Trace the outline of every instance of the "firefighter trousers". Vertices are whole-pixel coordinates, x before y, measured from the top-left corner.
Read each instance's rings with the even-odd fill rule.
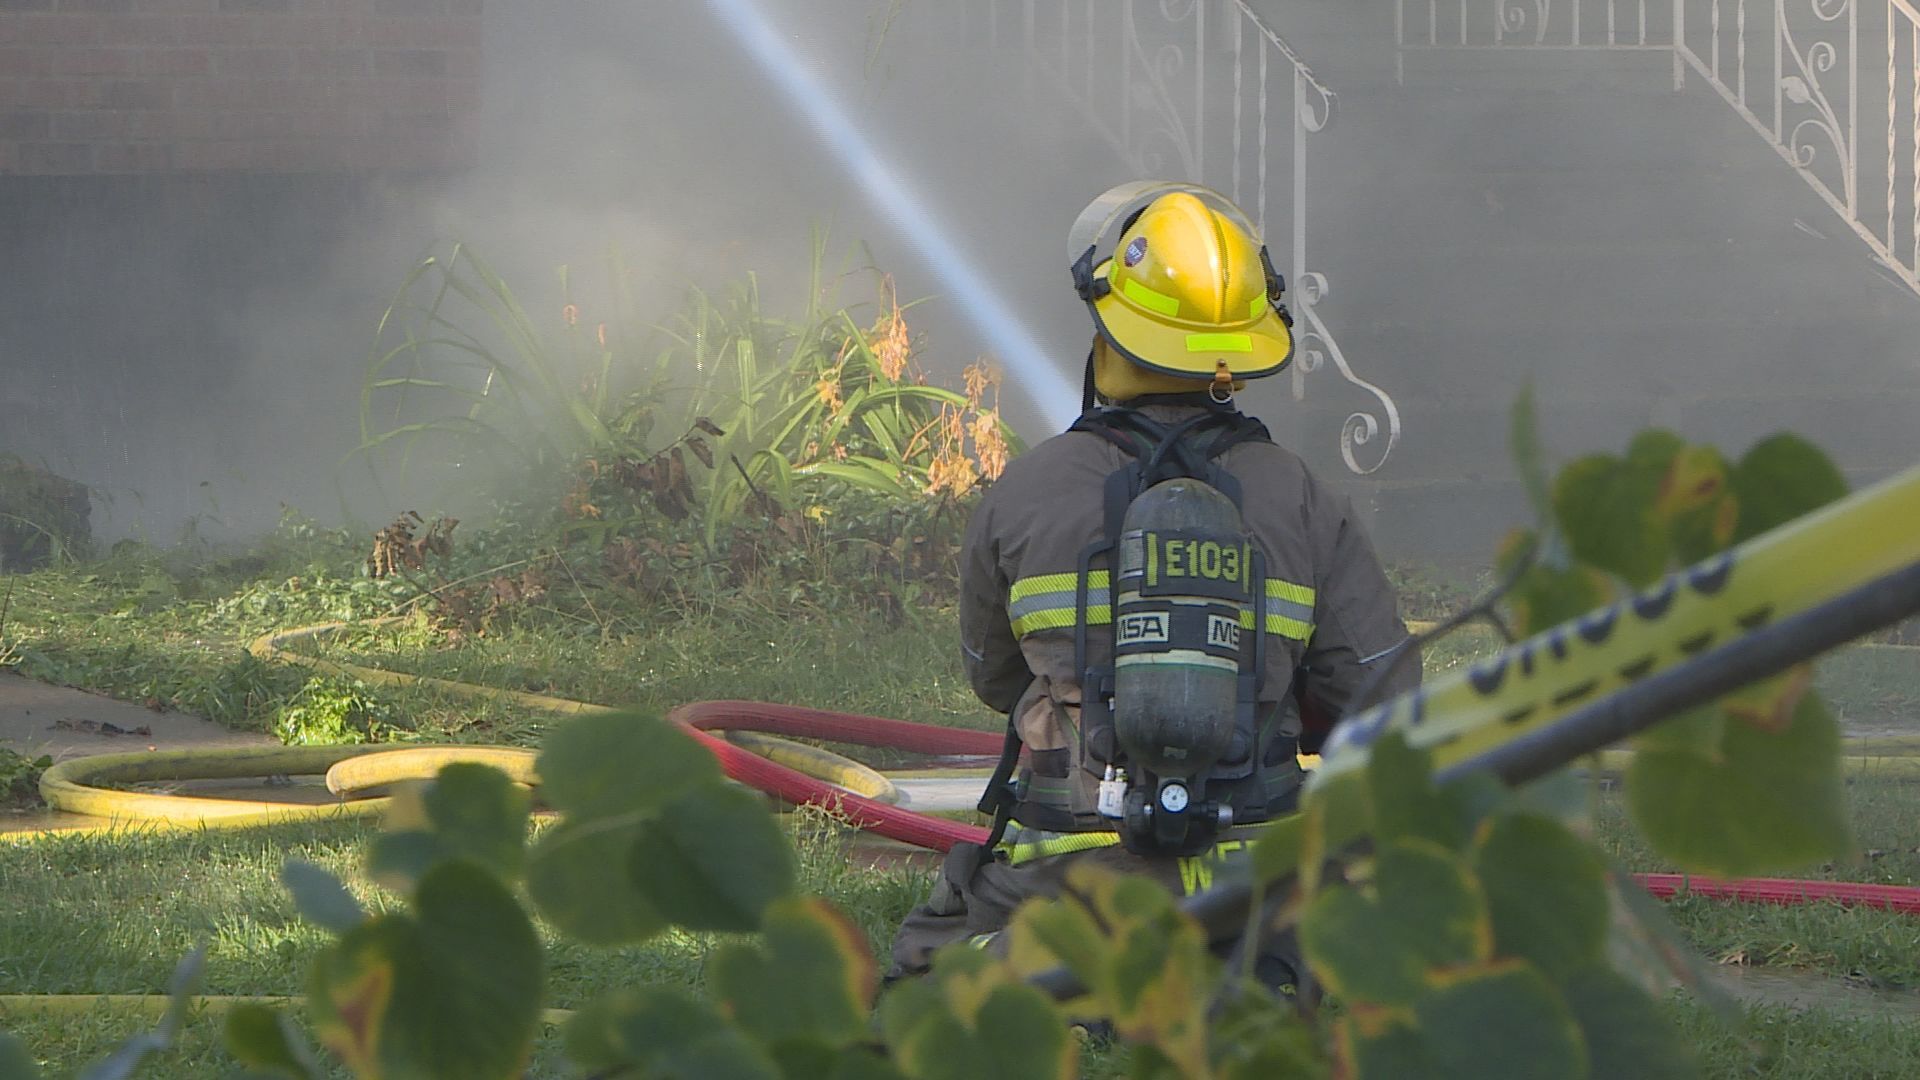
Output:
[[[961,940],[988,948],[1008,925],[1015,909],[1026,899],[1058,896],[1068,867],[1089,862],[1115,872],[1140,874],[1155,880],[1177,896],[1193,895],[1210,887],[1217,870],[1245,856],[1248,841],[1228,839],[1204,854],[1190,857],[1138,856],[1116,845],[1010,862],[1004,853],[986,851],[978,845],[960,844],[949,853],[929,897],[906,917],[893,942],[887,982],[927,973],[934,951]],[[1293,933],[1269,934],[1255,960],[1254,975],[1264,985],[1305,1005],[1311,1000],[1300,978],[1305,970]],[[1231,950],[1231,944],[1214,947],[1216,954],[1224,959]]]

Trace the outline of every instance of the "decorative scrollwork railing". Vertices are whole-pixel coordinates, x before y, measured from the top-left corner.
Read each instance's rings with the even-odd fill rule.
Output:
[[[999,45],[1017,37],[1026,50],[1029,67],[1076,107],[1091,128],[1137,176],[1202,182],[1228,193],[1251,216],[1277,256],[1286,251],[1298,353],[1291,386],[1295,400],[1305,400],[1310,377],[1327,366],[1372,401],[1347,416],[1340,433],[1341,457],[1353,473],[1372,474],[1387,460],[1401,438],[1400,409],[1386,389],[1356,374],[1319,309],[1330,290],[1327,276],[1307,264],[1308,157],[1312,139],[1331,123],[1337,98],[1285,38],[1243,0],[986,0],[981,4],[990,40]]]
[[[1592,0],[1516,0],[1499,0],[1490,11],[1485,3],[1457,0],[1397,0],[1396,24],[1403,80],[1406,55],[1423,50],[1548,48],[1594,50],[1656,49],[1671,52],[1674,90],[1684,89],[1689,72],[1715,91],[1796,172],[1901,283],[1920,295],[1920,9],[1913,0]]]
[[[1399,50],[1399,76],[1403,81],[1406,54],[1423,50],[1460,50],[1514,48],[1601,50],[1666,50],[1673,44],[1663,36],[1672,19],[1666,15],[1671,0],[1559,0],[1557,8],[1553,0],[1494,0],[1490,7],[1486,0],[1396,0],[1396,37]]]

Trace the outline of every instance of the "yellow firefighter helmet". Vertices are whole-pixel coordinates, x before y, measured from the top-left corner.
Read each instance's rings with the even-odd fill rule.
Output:
[[[1143,369],[1178,379],[1210,381],[1217,389],[1279,372],[1293,356],[1292,320],[1283,302],[1284,283],[1244,215],[1220,193],[1195,185],[1148,181],[1115,187],[1090,204],[1077,220],[1069,240],[1075,283],[1102,337],[1122,357]],[[1098,258],[1099,243],[1117,222],[1122,232],[1112,251]]]

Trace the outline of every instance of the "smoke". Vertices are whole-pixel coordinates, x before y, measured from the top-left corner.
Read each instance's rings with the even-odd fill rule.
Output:
[[[870,297],[869,264],[895,275],[937,375],[987,355],[1024,388],[1007,413],[1029,440],[1059,430],[1091,330],[1061,262],[1062,235],[1087,198],[1141,174],[1208,182],[1265,209],[1268,240],[1289,276],[1293,225],[1306,226],[1307,266],[1330,285],[1318,308],[1345,360],[1397,400],[1406,430],[1386,465],[1364,480],[1349,475],[1338,450],[1349,415],[1383,410],[1326,362],[1293,401],[1287,376],[1254,387],[1247,404],[1323,476],[1353,491],[1383,548],[1410,554],[1480,554],[1524,512],[1505,453],[1506,409],[1526,377],[1537,384],[1548,445],[1560,456],[1622,447],[1637,427],[1656,422],[1737,450],[1771,430],[1796,427],[1829,447],[1863,481],[1920,455],[1911,426],[1920,299],[1877,272],[1849,230],[1765,141],[1698,79],[1676,94],[1664,52],[1397,52],[1391,4],[1254,4],[1338,95],[1333,123],[1305,138],[1305,214],[1295,223],[1292,68],[1222,4],[760,0],[490,5],[473,167],[431,180],[232,176],[212,181],[0,178],[0,446],[96,486],[108,535],[256,532],[287,503],[323,519],[384,520],[414,499],[477,503],[478,484],[377,494],[361,467],[335,468],[358,440],[359,383],[377,319],[402,277],[438,237],[462,240],[503,274],[536,322],[558,325],[564,264],[586,324],[611,295],[607,256],[617,246],[632,274],[625,284],[655,318],[668,318],[692,284],[713,287],[752,270],[773,313],[805,304],[812,227],[826,227],[843,303]],[[1385,435],[1355,452],[1370,464]]]
[[[1047,358],[1040,346],[1007,307],[981,269],[959,250],[949,235],[950,225],[932,212],[866,138],[832,96],[809,75],[801,61],[780,38],[753,0],[711,0],[712,8],[815,131],[891,224],[906,236],[925,261],[941,271],[959,305],[984,339],[992,343],[1030,403],[1059,427],[1071,422],[1077,412],[1076,390]]]

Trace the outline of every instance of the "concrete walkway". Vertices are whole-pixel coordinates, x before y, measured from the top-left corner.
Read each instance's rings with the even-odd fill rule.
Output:
[[[94,754],[166,749],[221,748],[273,745],[278,741],[264,734],[235,732],[209,720],[175,712],[156,710],[88,692],[45,684],[9,673],[0,675],[0,745],[32,758],[47,754],[58,760]]]
[[[9,673],[0,673],[0,746],[33,759],[47,754],[57,761],[99,754],[182,749],[218,749],[278,745],[275,739],[264,734],[236,732],[210,720],[176,712],[156,710],[85,691],[50,685]],[[43,809],[12,811],[0,809],[0,833],[99,825],[98,820]],[[315,802],[309,792],[294,793],[297,785],[280,786],[270,796],[262,796],[262,779],[195,782],[191,785],[196,796],[255,799],[265,797]]]

